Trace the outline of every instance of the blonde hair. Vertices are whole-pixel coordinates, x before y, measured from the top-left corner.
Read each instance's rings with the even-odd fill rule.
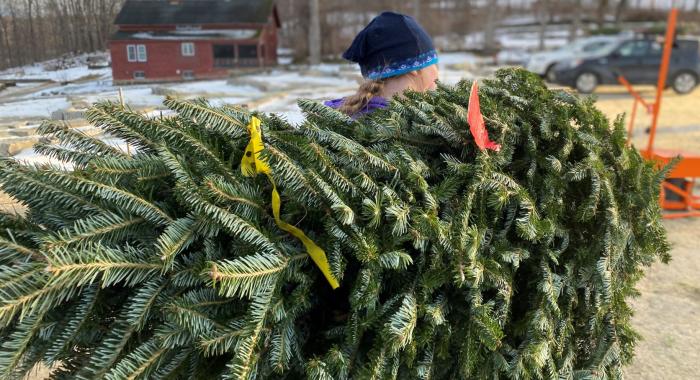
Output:
[[[381,93],[384,87],[385,83],[383,79],[376,80],[367,80],[361,84],[356,93],[346,98],[338,110],[350,116],[355,115],[368,105],[371,99]]]

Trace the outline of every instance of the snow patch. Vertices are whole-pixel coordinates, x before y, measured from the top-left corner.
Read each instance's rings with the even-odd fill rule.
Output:
[[[64,97],[57,97],[59,98],[37,99],[0,104],[0,119],[19,118],[34,118],[49,117],[53,111],[65,109],[71,106],[71,103]]]
[[[143,32],[135,33],[130,36],[137,39],[160,40],[185,40],[202,39],[223,38],[239,40],[248,39],[252,39],[258,35],[258,30],[224,30],[209,29],[205,30],[186,30],[172,31],[165,34],[156,34],[148,32]]]
[[[45,79],[60,82],[64,82],[73,81],[91,75],[102,78],[111,78],[111,68],[105,68],[93,70],[89,69],[87,65],[87,58],[93,54],[84,54],[74,57],[65,57],[15,68],[8,69],[0,72],[0,79]]]

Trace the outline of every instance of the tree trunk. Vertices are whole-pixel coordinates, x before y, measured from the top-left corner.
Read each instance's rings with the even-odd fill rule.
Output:
[[[495,36],[495,30],[497,26],[496,15],[497,17],[498,8],[497,4],[488,4],[486,11],[486,23],[484,31],[484,51],[488,52],[492,52],[496,49]]]
[[[599,28],[603,27],[605,23],[605,17],[607,10],[609,2],[608,0],[599,0],[598,4],[597,15],[597,23]]]
[[[619,0],[615,10],[615,24],[617,28],[620,28],[623,20],[623,15],[627,8],[628,2],[627,0]]]
[[[37,48],[36,44],[38,43],[35,33],[35,25],[34,14],[33,10],[34,0],[27,0],[26,4],[28,13],[29,36],[30,40],[29,46],[31,53],[31,58],[34,62],[38,60],[37,53]]]
[[[311,65],[317,65],[321,63],[321,43],[320,16],[320,11],[319,0],[309,0],[310,15],[309,34],[309,60]]]
[[[13,56],[12,49],[10,45],[9,29],[4,17],[0,16],[0,31],[2,35],[2,48],[0,52],[3,58],[4,57],[2,61],[0,61],[0,68],[5,68],[11,66],[13,61]]]
[[[694,7],[694,11],[696,12],[700,12],[700,0],[695,0]]]
[[[539,50],[544,50],[546,46],[545,40],[547,27],[550,20],[550,5],[551,5],[549,0],[541,0],[537,3],[535,11],[537,19],[539,23],[539,42],[538,46]]]
[[[419,21],[420,21],[421,17],[421,0],[413,0],[413,7],[414,18]]]
[[[570,26],[568,37],[568,41],[572,42],[576,40],[578,35],[578,32],[581,28],[582,10],[583,12],[582,5],[582,0],[573,0],[573,19]]]
[[[22,42],[18,32],[18,27],[19,23],[15,8],[11,0],[8,5],[10,16],[10,27],[12,34],[11,42],[12,46],[12,49],[17,49],[17,47],[22,45]],[[18,49],[20,50],[15,50],[13,55],[15,58],[13,65],[19,65],[26,62],[26,50],[22,49]]]

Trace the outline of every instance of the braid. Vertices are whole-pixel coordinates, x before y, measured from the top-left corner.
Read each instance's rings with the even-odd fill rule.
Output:
[[[346,98],[339,110],[340,111],[350,116],[354,115],[367,106],[372,98],[377,95],[380,94],[384,87],[384,80],[368,80],[362,83],[355,94]]]

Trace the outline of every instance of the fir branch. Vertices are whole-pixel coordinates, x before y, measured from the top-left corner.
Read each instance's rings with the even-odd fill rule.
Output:
[[[46,311],[45,311],[22,320],[19,324],[12,335],[0,345],[0,376],[7,379],[16,378],[21,378],[25,373],[17,373],[22,366],[28,367],[23,362],[27,353],[31,349],[31,344],[41,328]]]
[[[202,198],[197,192],[193,191],[196,186],[194,180],[183,165],[179,158],[171,152],[163,149],[161,152],[166,163],[178,179],[182,191],[182,195],[194,212],[201,215],[205,215],[215,223],[222,226],[234,236],[241,239],[270,253],[277,253],[278,249],[270,240],[270,239],[252,224],[239,216],[213,204]]]
[[[69,300],[79,293],[81,288],[71,287],[64,283],[47,283],[43,276],[31,283],[24,283],[17,289],[21,291],[14,291],[8,295],[3,295],[0,299],[0,327],[9,325],[17,314],[22,318],[44,312],[60,304]]]
[[[141,216],[150,221],[159,225],[172,223],[173,219],[164,211],[152,203],[136,194],[130,192],[112,185],[102,183],[82,177],[72,173],[46,173],[45,176],[54,182],[59,183],[75,191],[84,192],[89,192],[102,199],[128,211]]]
[[[33,248],[27,247],[17,242],[8,240],[0,236],[0,255],[9,255],[26,258],[30,258],[36,261],[46,261],[45,257],[40,252]]]
[[[155,308],[158,312],[156,303],[161,296],[163,291],[169,286],[169,281],[162,279],[155,279],[143,285],[131,298],[131,307],[125,311],[125,316],[128,323],[133,326],[135,331],[140,331],[144,328]]]
[[[78,129],[72,128],[63,122],[55,121],[44,121],[37,130],[37,134],[45,135],[46,137],[58,139],[61,143],[78,151],[99,156],[120,156],[124,157],[128,154],[96,138],[87,135]]]
[[[259,293],[264,289],[268,289],[278,280],[280,273],[286,269],[291,261],[305,258],[307,254],[302,254],[290,257],[281,257],[277,255],[263,254],[255,254],[241,257],[233,260],[228,260],[220,262],[211,262],[209,268],[205,274],[210,277],[213,286],[218,286],[220,294],[227,297],[237,297],[248,298],[255,294]]]
[[[70,344],[73,343],[79,332],[89,321],[90,315],[98,300],[98,291],[94,288],[88,288],[82,295],[80,299],[81,303],[76,304],[68,314],[68,321],[65,326],[55,337],[50,347],[45,354],[44,359],[48,364],[54,364],[60,355],[64,355],[65,350],[68,349]]]
[[[226,136],[236,139],[247,135],[247,130],[246,126],[248,122],[232,116],[226,113],[227,108],[216,108],[202,102],[196,102],[180,100],[168,96],[164,102],[165,106],[183,116],[194,120],[203,125],[208,129]],[[246,114],[240,113],[235,116],[242,116]]]
[[[84,219],[77,220],[71,228],[67,228],[54,234],[49,234],[43,238],[45,248],[50,250],[58,247],[67,246],[102,240],[107,241],[124,241],[134,229],[146,220],[140,217],[123,216],[112,213],[103,214],[103,215],[90,216]]]
[[[193,217],[184,217],[176,220],[168,226],[158,238],[156,244],[160,258],[164,263],[164,268],[171,268],[173,264],[173,260],[175,255],[184,250],[197,238],[197,224]]]
[[[386,333],[390,351],[396,352],[402,349],[413,340],[413,334],[417,321],[417,306],[415,297],[410,293],[404,296],[401,306],[390,318],[385,327]]]
[[[87,166],[90,162],[96,158],[94,154],[73,148],[69,148],[48,143],[44,141],[41,141],[34,145],[33,149],[37,153],[63,162],[72,164],[80,168]]]
[[[163,269],[163,264],[159,262],[154,262],[151,255],[128,246],[117,249],[103,246],[99,244],[88,244],[83,246],[72,248],[60,247],[51,251],[48,256],[48,265],[46,270],[51,276],[51,283],[66,286],[83,286],[99,279],[103,288],[121,282],[128,286],[132,286],[150,279]]]
[[[118,379],[133,380],[140,378],[148,378],[150,373],[156,369],[163,358],[169,350],[165,347],[161,347],[159,343],[153,339],[151,339],[129,353],[126,357],[119,361],[116,365],[105,377],[106,380],[116,380]]]
[[[160,144],[142,127],[147,123],[155,123],[138,114],[124,109],[118,104],[107,102],[102,102],[95,105],[86,112],[86,119],[92,124],[113,136],[120,138],[137,149],[142,152],[155,152]]]
[[[232,349],[241,338],[248,335],[248,331],[244,327],[244,320],[235,320],[224,328],[226,330],[211,330],[204,333],[198,343],[198,345],[203,351],[205,356],[219,356],[232,351]]]
[[[76,194],[59,185],[46,180],[45,172],[29,167],[13,167],[17,164],[9,165],[5,162],[0,165],[0,185],[3,191],[24,202],[31,208],[41,209],[45,206],[57,206],[72,210],[76,208],[88,211],[108,212],[102,206]]]
[[[265,323],[265,318],[274,299],[274,290],[267,288],[253,298],[249,306],[248,321],[248,325],[252,325],[252,329],[248,330],[249,334],[239,341],[235,351],[234,358],[228,365],[230,371],[229,375],[236,379],[248,379],[256,370],[258,364],[258,360],[255,356],[256,347],[261,338],[263,327]]]

